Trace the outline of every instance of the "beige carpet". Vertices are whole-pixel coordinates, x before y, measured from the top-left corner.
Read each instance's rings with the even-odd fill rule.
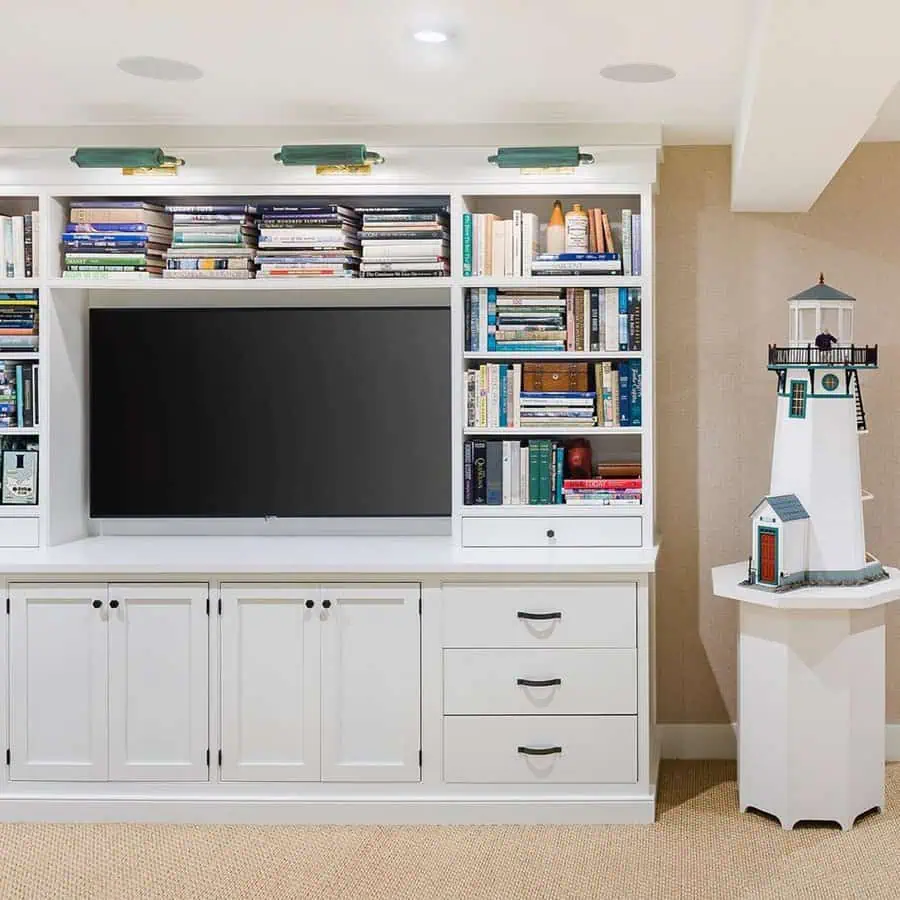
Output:
[[[900,898],[900,764],[887,767],[887,812],[867,815],[847,834],[832,826],[809,826],[785,833],[776,822],[757,814],[738,814],[734,763],[665,762],[656,825],[607,827],[285,827],[113,825],[0,825],[0,898],[127,900],[134,898],[252,898],[256,900],[339,898],[390,900],[444,898],[506,900],[538,898],[749,898],[756,899]]]

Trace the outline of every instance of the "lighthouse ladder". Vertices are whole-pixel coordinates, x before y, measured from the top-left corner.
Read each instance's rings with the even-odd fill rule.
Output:
[[[854,380],[854,391],[856,408],[857,428],[859,433],[867,433],[867,428],[866,417],[861,395],[861,390],[859,380],[858,373],[854,368],[853,372]]]

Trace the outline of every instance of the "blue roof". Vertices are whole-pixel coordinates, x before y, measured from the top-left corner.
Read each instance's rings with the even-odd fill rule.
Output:
[[[808,519],[809,515],[799,499],[795,494],[785,494],[787,495],[767,496],[756,506],[756,510],[762,502],[768,502],[777,516],[784,522],[803,519]]]

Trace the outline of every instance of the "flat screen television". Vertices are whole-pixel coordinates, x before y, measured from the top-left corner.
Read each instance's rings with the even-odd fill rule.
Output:
[[[147,517],[449,517],[451,509],[450,317],[448,308],[221,308],[99,308],[90,310],[90,511],[94,518]]]

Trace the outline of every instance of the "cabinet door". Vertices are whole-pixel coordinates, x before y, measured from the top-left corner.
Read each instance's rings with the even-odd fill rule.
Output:
[[[36,584],[11,584],[9,625],[10,773],[11,780],[107,780],[107,585],[87,584],[58,585]]]
[[[270,781],[317,781],[320,777],[320,661],[319,628],[320,600],[318,587],[297,585],[231,585],[221,587],[222,778],[226,780]]]
[[[421,775],[418,760],[420,745],[420,650],[419,585],[336,585],[323,588],[321,621],[322,643],[322,777],[324,781],[418,781]]]
[[[109,589],[108,643],[109,649],[109,780],[161,781],[208,780],[208,645],[207,584],[110,584]]]

